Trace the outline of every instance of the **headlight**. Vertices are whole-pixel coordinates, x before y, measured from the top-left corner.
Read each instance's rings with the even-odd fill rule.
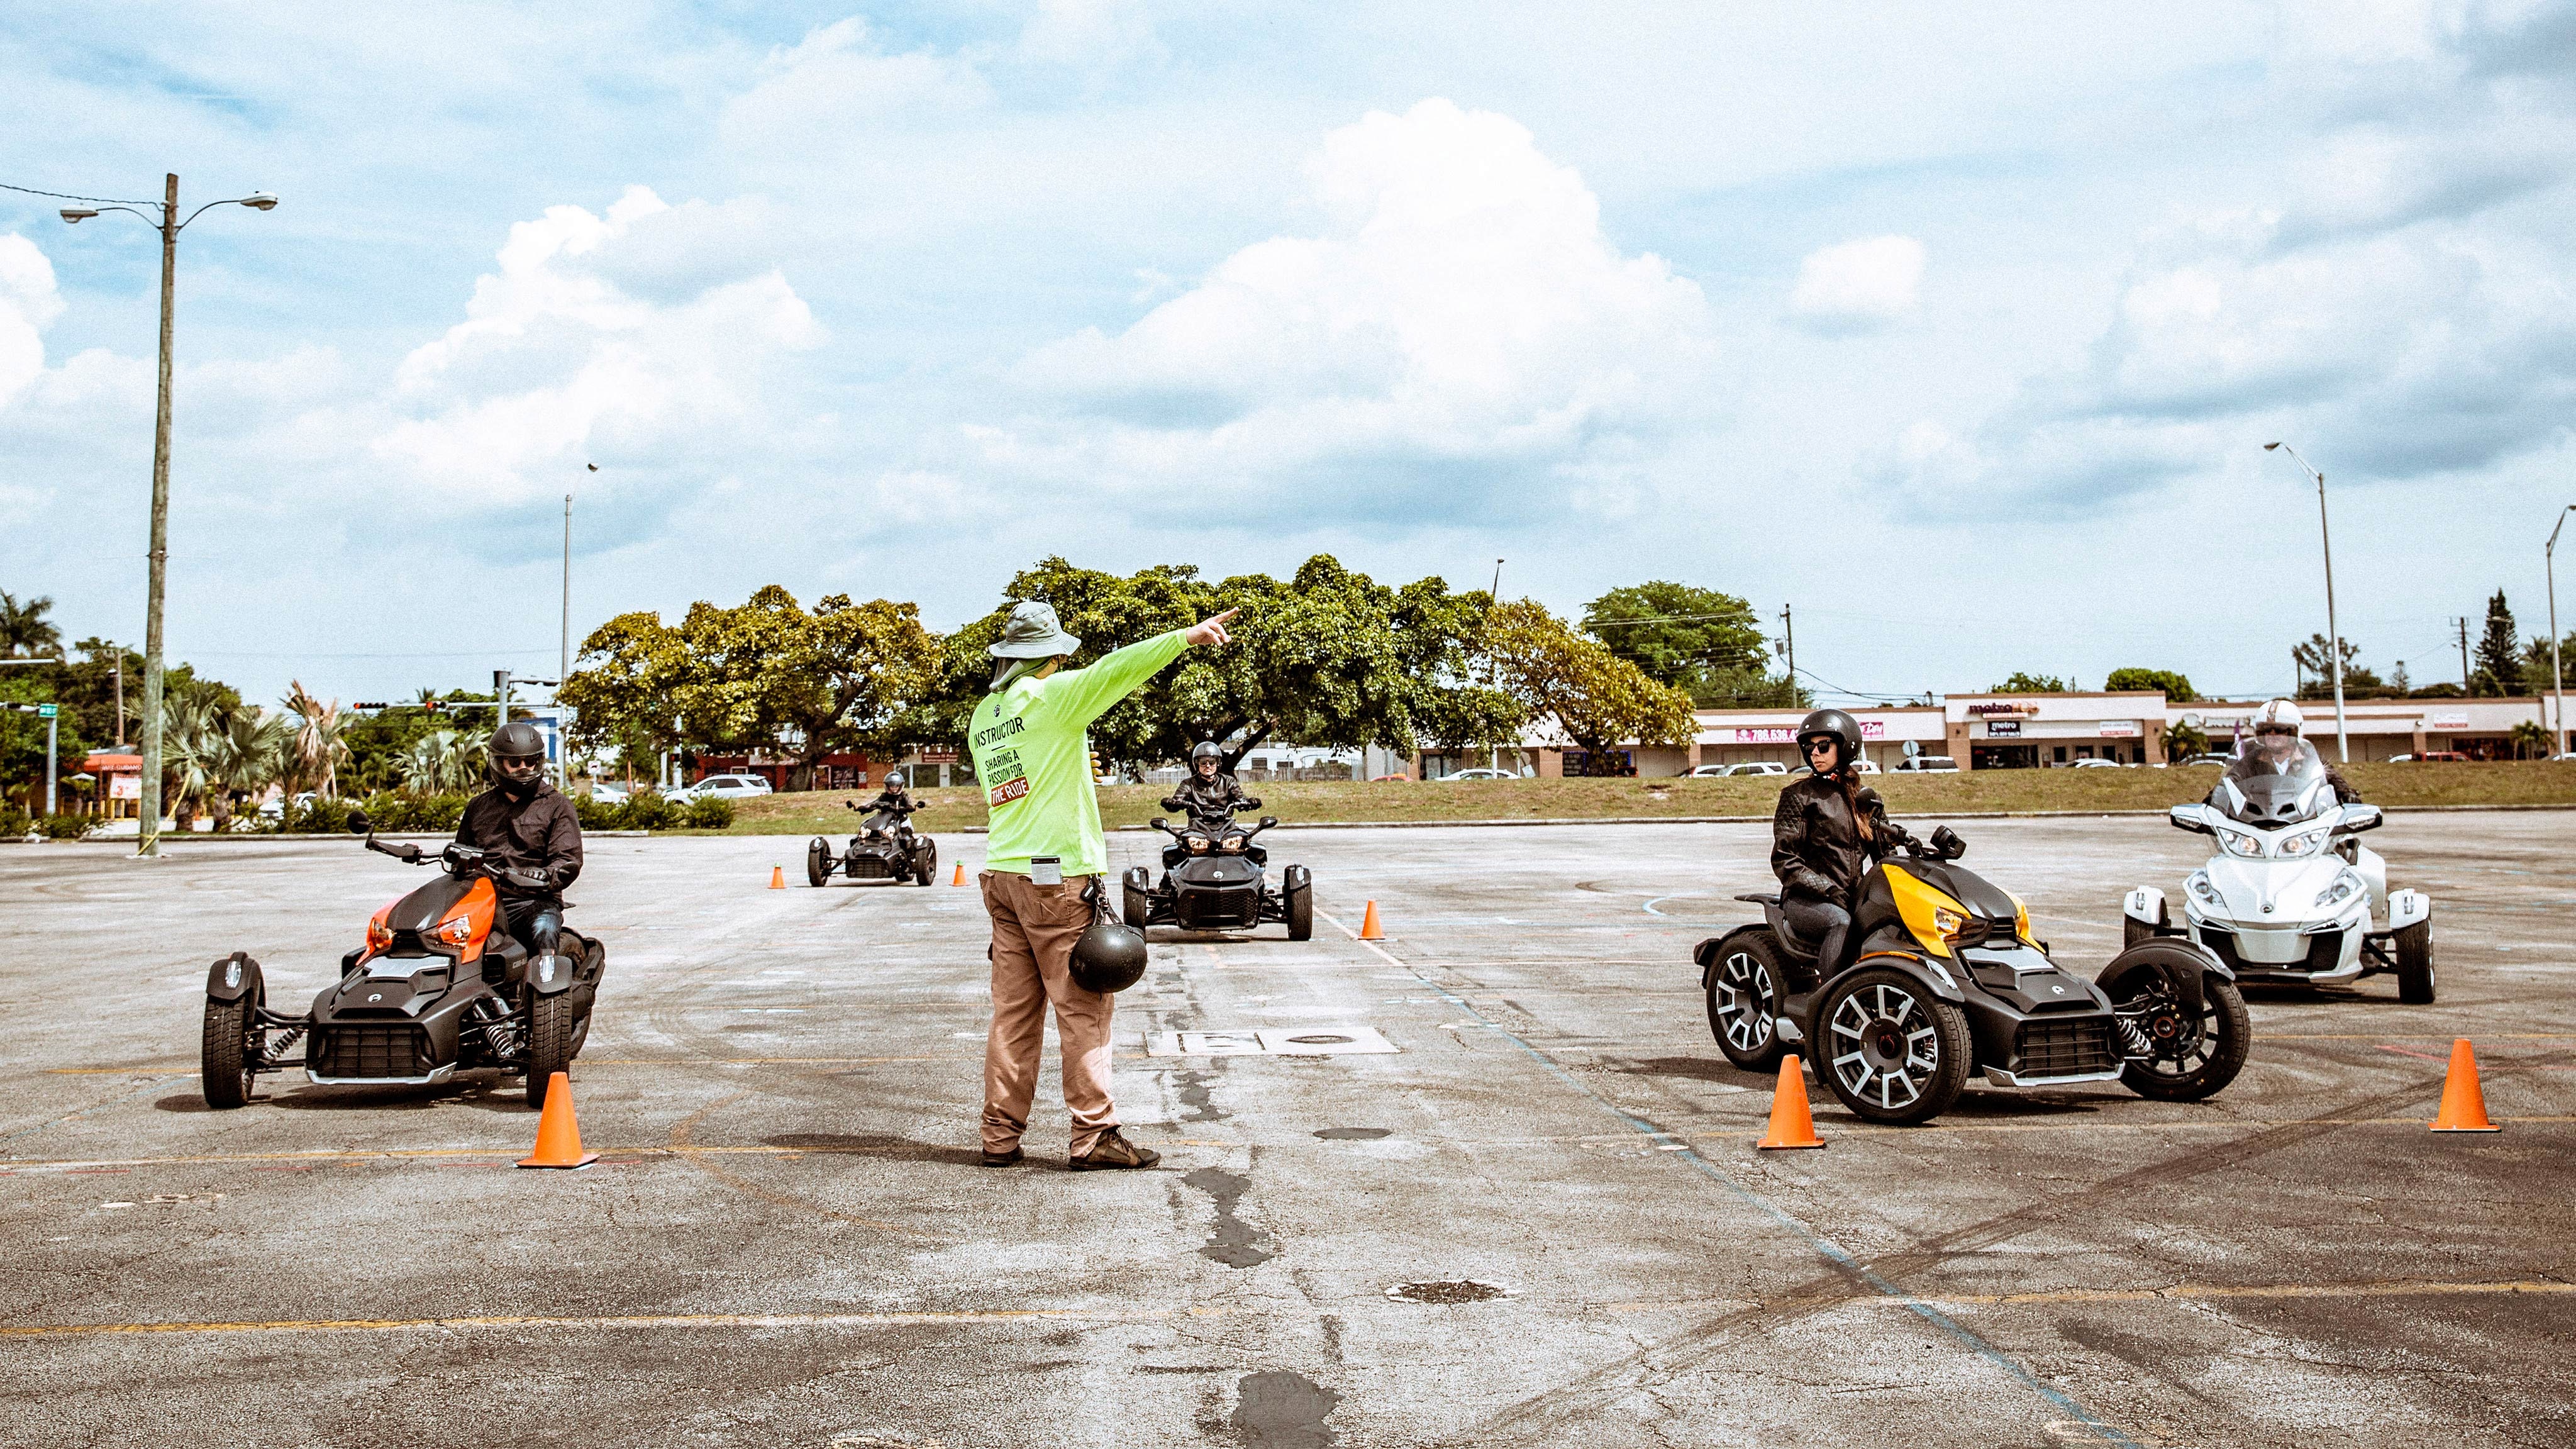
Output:
[[[2220,828],[2216,832],[2222,846],[2229,854],[2249,858],[2263,858],[2266,854],[2261,837]]]
[[[1244,837],[1237,835],[1225,838],[1219,848],[1223,853],[1238,854],[1244,849],[1245,841]]]
[[[1194,854],[1206,853],[1209,847],[1209,841],[1203,836],[1190,836],[1188,842],[1188,850]]]
[[[366,939],[368,948],[372,950],[381,950],[391,947],[394,932],[383,916],[380,915],[370,921],[367,930]]]
[[[466,945],[472,938],[472,924],[466,915],[458,915],[441,922],[431,934],[434,938],[459,947]]]
[[[2188,879],[2187,887],[2191,894],[2205,905],[2214,909],[2223,908],[2225,901],[2205,874],[2196,873]]]
[[[2364,888],[2364,883],[2356,873],[2348,870],[2339,874],[2336,880],[2317,897],[2316,905],[2320,907],[2336,906],[2350,899]]]
[[[2279,846],[2279,854],[2285,857],[2304,857],[2318,850],[2324,843],[2331,832],[2329,828],[2309,831],[2283,839]]]
[[[1933,918],[1936,932],[1947,942],[1955,943],[1966,922],[1966,917],[1959,912],[1944,907],[1935,909]]]
[[[2015,912],[2014,917],[2014,933],[2016,941],[2026,941],[2031,939],[2031,935],[2026,904],[2017,896],[2007,890],[2006,895],[2013,903]]]

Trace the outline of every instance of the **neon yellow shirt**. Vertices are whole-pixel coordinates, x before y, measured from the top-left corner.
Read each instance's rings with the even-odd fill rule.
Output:
[[[988,797],[989,823],[986,869],[1028,875],[1032,856],[1058,856],[1065,877],[1106,873],[1107,853],[1088,757],[1087,726],[1187,648],[1184,631],[1174,631],[1112,652],[1085,669],[1059,672],[1042,680],[1024,676],[983,699],[970,715],[969,745],[977,777]]]

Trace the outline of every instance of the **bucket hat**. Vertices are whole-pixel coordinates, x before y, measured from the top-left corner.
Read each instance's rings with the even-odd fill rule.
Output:
[[[1005,624],[1001,638],[988,648],[988,653],[998,659],[1039,659],[1072,654],[1080,648],[1081,641],[1065,632],[1052,606],[1042,602],[1028,601],[1015,605]]]

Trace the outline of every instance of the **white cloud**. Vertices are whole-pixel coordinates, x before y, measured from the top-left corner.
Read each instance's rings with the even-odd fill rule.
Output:
[[[1912,236],[1888,235],[1842,243],[1817,250],[1803,258],[1790,300],[1791,313],[1814,328],[1831,331],[1875,329],[1899,320],[1917,310],[1926,257],[1924,245]]]
[[[1022,372],[1080,412],[983,435],[991,457],[1115,485],[1248,484],[1293,477],[1309,501],[1393,509],[1434,490],[1468,505],[1515,513],[1537,503],[1502,486],[1515,478],[1550,478],[1581,491],[1622,472],[1640,446],[1701,406],[1711,342],[1701,290],[1654,255],[1623,256],[1601,231],[1597,201],[1576,172],[1542,155],[1529,132],[1511,119],[1433,98],[1400,116],[1378,112],[1330,134],[1307,170],[1313,202],[1325,216],[1320,235],[1277,237],[1237,250],[1202,281],[1113,337],[1091,328],[1038,351]],[[1481,499],[1454,496],[1471,479]]]
[[[601,446],[631,453],[714,453],[729,444],[753,447],[771,426],[782,357],[820,345],[824,332],[779,271],[734,277],[668,303],[635,296],[612,280],[621,247],[665,218],[683,218],[646,188],[632,187],[601,217],[569,204],[512,227],[495,272],[478,278],[465,320],[405,357],[397,373],[393,405],[412,416],[391,424],[375,440],[374,451],[455,497],[503,504],[549,491],[588,452]]]
[[[1064,65],[1108,65],[1159,52],[1151,15],[1141,0],[1041,0],[1023,31],[1017,48],[1021,58],[1033,62]]]
[[[0,405],[5,405],[36,381],[44,369],[44,350],[41,332],[64,309],[50,262],[34,244],[19,234],[0,235]]]
[[[807,156],[890,121],[925,120],[973,111],[993,99],[989,84],[968,60],[926,49],[891,55],[879,48],[865,20],[854,16],[810,32],[796,47],[773,49],[754,87],[726,103],[718,127],[726,144],[745,153]]]

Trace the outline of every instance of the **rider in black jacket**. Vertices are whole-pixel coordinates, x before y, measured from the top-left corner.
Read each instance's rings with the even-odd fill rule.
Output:
[[[858,807],[865,814],[887,809],[894,812],[899,820],[922,807],[908,793],[906,776],[899,770],[889,771],[878,796]]]
[[[1859,783],[1856,770],[1861,732],[1856,720],[1840,709],[1820,709],[1807,716],[1796,733],[1799,750],[1816,773],[1783,788],[1776,811],[1772,866],[1783,885],[1782,910],[1796,936],[1817,943],[1817,969],[1828,975],[1842,963],[1852,920],[1853,897],[1863,873],[1911,840],[1905,830],[1888,819],[1878,794]],[[1815,981],[1793,981],[1789,990],[1810,989]]]
[[[1166,808],[1185,810],[1194,826],[1214,836],[1223,830],[1237,810],[1258,808],[1259,801],[1245,794],[1234,775],[1221,769],[1223,751],[1214,742],[1201,742],[1192,751],[1190,777],[1174,788]]]
[[[488,750],[494,787],[474,797],[464,809],[456,841],[485,851],[487,862],[503,869],[543,878],[543,889],[496,877],[495,886],[506,930],[536,955],[554,954],[558,949],[564,903],[560,892],[578,877],[584,864],[581,833],[574,804],[545,780],[544,738],[534,724],[515,720],[494,731]]]

